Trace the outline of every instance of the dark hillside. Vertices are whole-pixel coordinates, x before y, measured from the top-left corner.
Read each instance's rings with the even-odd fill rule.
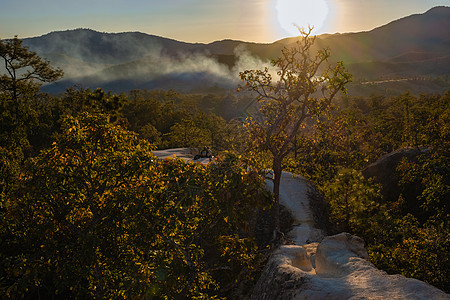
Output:
[[[114,33],[103,33],[88,29],[78,29],[72,30],[53,32],[43,36],[23,40],[25,45],[39,53],[57,53],[62,54],[88,62],[98,62],[112,64],[123,63],[133,61],[139,59],[152,53],[158,53],[162,51],[173,54],[175,50],[182,51],[191,51],[198,46],[194,44],[185,43],[161,37],[146,34],[138,32]]]

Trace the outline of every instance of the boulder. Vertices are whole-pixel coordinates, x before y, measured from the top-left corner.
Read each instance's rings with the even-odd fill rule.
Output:
[[[341,233],[331,237],[327,237],[321,242],[317,248],[315,259],[316,270],[316,274],[325,277],[336,277],[349,272],[350,271],[345,268],[349,266],[348,262],[357,261],[364,264],[370,261],[367,251],[364,246],[364,242],[361,238],[345,233]]]
[[[394,201],[398,198],[400,191],[398,184],[400,178],[396,169],[398,165],[403,158],[406,158],[411,161],[415,160],[418,155],[428,152],[431,149],[423,147],[417,148],[403,148],[387,154],[378,159],[377,161],[371,164],[361,171],[365,178],[373,178],[375,182],[381,184],[382,188],[382,193],[385,198],[390,201]]]

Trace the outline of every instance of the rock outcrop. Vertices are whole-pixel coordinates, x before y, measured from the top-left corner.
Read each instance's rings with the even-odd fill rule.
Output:
[[[280,189],[280,204],[286,207],[293,215],[294,225],[288,235],[297,245],[285,245],[281,246],[273,252],[254,289],[251,299],[255,300],[312,299],[424,299],[450,299],[450,295],[424,282],[399,275],[389,275],[385,272],[377,269],[370,261],[362,239],[346,233],[325,237],[323,231],[317,228],[310,208],[308,193],[313,187],[303,177],[283,172]],[[272,184],[269,180],[266,187],[271,190]]]
[[[255,288],[251,299],[258,300],[293,299],[423,299],[450,299],[450,295],[446,294],[440,290],[424,282],[399,275],[389,275],[383,271],[377,269],[368,259],[368,254],[364,247],[364,241],[358,237],[346,233],[342,233],[337,235],[324,238],[321,243],[314,243],[301,246],[291,245],[282,246],[273,253]]]

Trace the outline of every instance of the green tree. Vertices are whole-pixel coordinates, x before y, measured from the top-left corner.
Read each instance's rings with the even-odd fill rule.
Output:
[[[380,187],[370,181],[365,179],[360,172],[350,169],[342,169],[337,174],[334,180],[327,183],[324,189],[325,196],[328,201],[331,210],[330,217],[330,221],[335,224],[339,232],[345,231],[357,234],[366,233],[370,227],[370,222],[366,221],[378,212],[379,201],[380,197]]]
[[[0,40],[0,56],[3,60],[6,73],[0,76],[0,89],[4,92],[8,93],[13,100],[17,101],[18,97],[26,90],[30,89],[35,89],[39,86],[38,82],[53,82],[63,76],[62,70],[58,69],[54,69],[50,66],[50,62],[40,57],[35,53],[22,45],[22,40],[18,39],[17,36],[10,40]]]
[[[170,147],[196,147],[198,148],[205,144],[209,144],[209,139],[208,132],[205,130],[196,126],[194,120],[190,119],[184,119],[180,122],[175,124],[171,127],[170,136]]]
[[[129,92],[128,96],[128,100],[122,108],[122,112],[124,116],[130,124],[130,129],[136,132],[140,132],[147,124],[151,124],[157,131],[162,132],[163,127],[161,123],[165,119],[169,118],[169,116],[163,114],[162,108],[163,104],[162,101],[158,100],[155,95],[148,91],[138,90],[134,90]]]
[[[159,133],[157,129],[150,123],[149,123],[145,125],[139,130],[139,134],[141,138],[145,138],[146,139],[150,142],[158,146],[159,144],[160,146],[162,142],[161,137],[161,133]]]
[[[379,268],[391,274],[400,274],[427,282],[447,292],[450,292],[449,284],[450,268],[450,260],[448,254],[450,246],[450,233],[448,223],[434,222],[429,222],[422,227],[419,222],[413,215],[409,214],[402,216],[394,216],[386,212],[381,216],[373,216],[377,219],[371,222],[372,226],[371,230],[365,234],[369,237],[364,236],[371,261]]]
[[[108,114],[112,122],[115,121],[121,117],[120,109],[127,103],[127,98],[124,94],[117,95],[103,91],[100,87],[94,90],[86,89],[77,89],[72,87],[67,89],[62,99],[62,103],[66,110],[66,114],[74,116],[83,112],[89,112],[92,114]]]
[[[79,119],[69,117],[63,125],[63,134],[56,143],[33,160],[26,170],[24,180],[15,192],[9,194],[4,203],[7,217],[2,221],[2,278],[2,297],[22,297],[28,295],[42,295],[49,298],[53,295],[102,298],[111,295],[108,286],[123,280],[135,269],[133,257],[127,256],[131,241],[124,236],[130,229],[127,222],[134,222],[130,217],[127,221],[121,211],[128,208],[128,199],[124,198],[124,189],[133,187],[155,162],[148,145],[137,140],[135,136],[110,124],[105,117],[84,115]],[[123,255],[123,271],[116,268],[116,255]],[[117,243],[111,244],[111,239],[116,239]]]
[[[41,58],[34,52],[30,51],[22,45],[22,41],[16,37],[14,39],[6,40],[0,40],[0,59],[2,66],[0,76],[0,150],[3,154],[10,153],[9,159],[14,159],[16,162],[11,162],[7,165],[21,165],[24,158],[31,152],[30,137],[39,135],[40,128],[39,119],[40,109],[38,92],[40,83],[54,81],[62,76],[62,71],[51,67],[49,62]]]
[[[319,50],[315,55],[311,53],[316,38],[310,36],[311,28],[307,31],[300,30],[302,37],[297,43],[296,47],[283,49],[281,57],[272,61],[272,65],[277,69],[277,75],[274,80],[268,68],[261,70],[247,70],[240,73],[240,77],[245,83],[247,88],[257,94],[256,100],[260,105],[259,116],[248,120],[247,125],[249,129],[251,138],[257,148],[271,153],[274,185],[273,191],[274,195],[274,209],[275,229],[279,231],[279,190],[283,161],[292,151],[292,144],[295,138],[304,127],[307,121],[311,121],[316,117],[324,115],[329,108],[332,100],[339,91],[345,91],[345,85],[351,80],[351,75],[347,73],[341,62],[333,66],[327,64],[330,53],[328,49]]]

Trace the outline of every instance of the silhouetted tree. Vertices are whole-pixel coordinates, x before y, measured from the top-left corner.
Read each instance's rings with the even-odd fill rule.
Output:
[[[1,91],[9,93],[15,102],[23,90],[26,90],[31,87],[34,87],[39,84],[36,82],[53,82],[63,76],[63,72],[60,68],[55,69],[50,66],[50,62],[40,57],[35,53],[22,45],[22,41],[15,36],[13,39],[0,41],[0,56],[4,62],[5,74],[0,75],[0,85]]]

